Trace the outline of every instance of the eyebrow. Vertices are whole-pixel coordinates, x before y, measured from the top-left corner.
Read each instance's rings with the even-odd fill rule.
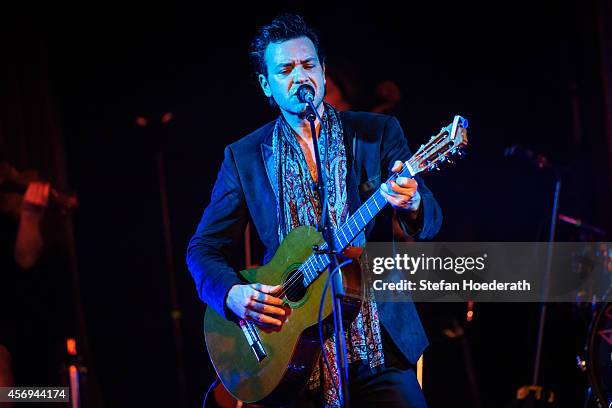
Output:
[[[299,65],[307,63],[317,62],[315,57],[311,57],[304,60],[299,61]],[[292,62],[286,62],[284,63],[280,63],[275,66],[278,68],[292,66],[295,64]]]

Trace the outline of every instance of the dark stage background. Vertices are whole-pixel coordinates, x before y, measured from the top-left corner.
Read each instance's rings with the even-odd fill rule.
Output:
[[[450,241],[546,241],[553,183],[550,173],[538,171],[527,162],[504,158],[504,148],[517,143],[544,155],[563,172],[560,211],[610,231],[611,134],[610,9],[608,1],[524,2],[472,0],[416,7],[410,3],[296,2],[233,3],[93,2],[71,5],[27,3],[1,13],[3,48],[0,153],[21,169],[36,168],[60,188],[78,192],[80,207],[73,215],[78,274],[89,351],[86,355],[91,392],[101,397],[97,406],[198,406],[214,373],[204,349],[201,328],[204,310],[184,263],[185,248],[209,197],[225,145],[274,118],[251,74],[246,51],[256,27],[283,11],[299,11],[318,30],[328,57],[328,70],[344,88],[354,110],[370,110],[379,103],[374,90],[379,81],[394,80],[401,92],[401,101],[395,110],[414,149],[458,113],[470,119],[470,155],[454,168],[425,177],[444,211],[445,222],[438,239]],[[432,344],[425,355],[425,393],[431,406],[500,407],[512,400],[518,387],[530,383],[537,332],[537,305],[476,304],[474,322],[465,324],[466,304],[439,305],[419,305]],[[587,329],[575,304],[551,305],[544,347],[541,384],[554,389],[562,407],[581,407],[587,377],[576,368],[575,357],[583,348]],[[160,194],[159,159],[165,163],[175,293],[168,275]],[[559,240],[593,239],[576,228],[560,224]],[[173,295],[177,300],[182,348],[176,351],[172,315]],[[452,339],[442,333],[455,320],[465,328],[465,338]],[[69,281],[68,272],[56,270],[56,285]],[[465,345],[469,346],[474,377],[471,383]],[[147,127],[137,126],[137,117],[147,118]]]

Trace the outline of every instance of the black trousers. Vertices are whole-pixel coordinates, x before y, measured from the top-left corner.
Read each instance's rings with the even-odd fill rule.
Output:
[[[389,337],[385,330],[381,326],[385,362],[384,366],[373,370],[367,365],[357,363],[349,367],[349,387],[351,407],[387,407],[410,408],[427,408],[423,393],[416,378],[415,368],[403,356]],[[298,408],[311,408],[324,406],[322,393],[304,390],[292,406]]]

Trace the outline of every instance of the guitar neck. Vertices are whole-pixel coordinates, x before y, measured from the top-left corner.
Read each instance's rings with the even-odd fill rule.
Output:
[[[442,164],[451,162],[450,156],[457,154],[461,156],[461,150],[467,143],[467,133],[468,121],[456,114],[451,124],[441,129],[439,133],[431,138],[427,144],[421,146],[417,151],[404,165],[401,172],[393,174],[387,182],[395,179],[399,176],[406,177],[413,177],[417,174],[440,168]],[[381,195],[379,191],[375,191],[345,223],[334,232],[333,239],[335,252],[341,252],[352,242],[365,227],[381,210],[387,203],[385,198]],[[304,286],[308,286],[326,269],[330,262],[328,254],[313,254],[298,268],[304,277]],[[321,245],[321,249],[327,249],[327,243]]]

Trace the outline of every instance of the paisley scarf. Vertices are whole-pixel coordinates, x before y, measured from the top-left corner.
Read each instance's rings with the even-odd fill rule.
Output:
[[[303,225],[316,226],[321,218],[321,201],[297,136],[281,114],[276,122],[273,134],[272,148],[273,152],[275,176],[278,187],[276,191],[279,243],[295,227]],[[335,229],[342,225],[349,216],[346,182],[347,177],[347,159],[343,136],[342,124],[337,111],[330,104],[325,104],[325,109],[322,119],[324,123],[318,142],[319,154],[321,158],[323,176],[319,176],[319,182],[324,183],[328,196],[328,217]],[[345,333],[349,363],[360,361],[366,363],[372,368],[383,364],[384,360],[378,312],[373,293],[369,289],[358,316]],[[325,342],[324,349],[332,370],[331,376],[322,358],[316,365],[308,382],[309,389],[314,390],[322,386],[325,406],[340,407],[339,397],[333,384],[339,384],[334,335]]]

